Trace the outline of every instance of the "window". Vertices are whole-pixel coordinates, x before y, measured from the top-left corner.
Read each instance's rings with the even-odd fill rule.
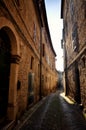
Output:
[[[48,43],[48,39],[46,31],[44,33],[46,43]]]
[[[65,28],[63,28],[63,40],[66,41],[65,34]]]
[[[15,0],[16,5],[19,7],[20,5],[20,1],[19,0]]]
[[[61,47],[63,50],[63,40],[61,40]]]
[[[84,0],[84,16],[86,19],[86,0]]]
[[[78,48],[78,33],[77,28],[77,24],[76,22],[73,26],[72,31],[72,46],[74,51],[76,51]]]
[[[44,75],[42,75],[42,83],[44,80]]]
[[[64,32],[65,30],[64,34],[65,32],[65,38],[68,34],[68,25],[66,20],[65,19],[64,26]]]
[[[40,75],[40,65],[38,63],[38,78]]]
[[[73,21],[74,17],[75,10],[74,9],[74,1],[72,0],[70,0],[70,11],[71,17],[71,21]]]
[[[86,60],[84,55],[82,58],[82,67],[85,68],[85,64]]]
[[[23,11],[24,5],[24,0],[13,0],[14,3],[17,8],[21,11]]]
[[[33,63],[34,59],[33,56],[31,56],[31,60],[30,69],[33,69]]]
[[[42,55],[44,58],[45,54],[45,45],[43,43],[42,51]]]
[[[36,41],[36,24],[34,22],[33,29],[33,40]]]
[[[46,75],[46,83],[48,79]]]
[[[49,57],[50,56],[46,55],[46,60],[48,64],[48,66],[50,62]]]

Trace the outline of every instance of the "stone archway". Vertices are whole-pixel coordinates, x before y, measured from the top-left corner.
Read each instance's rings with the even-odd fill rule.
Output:
[[[17,88],[18,74],[19,64],[20,58],[19,54],[20,56],[20,52],[18,35],[14,27],[10,21],[5,18],[0,18],[0,21],[4,21],[1,23],[0,24],[0,31],[1,29],[4,33],[4,34],[6,33],[9,40],[10,50],[9,48],[10,56],[10,63],[9,67],[10,65],[9,73],[10,71],[9,76],[9,80],[8,93],[8,97],[6,111],[7,112],[6,115],[10,120],[14,120],[16,118],[17,110]],[[5,35],[4,36],[5,38]]]

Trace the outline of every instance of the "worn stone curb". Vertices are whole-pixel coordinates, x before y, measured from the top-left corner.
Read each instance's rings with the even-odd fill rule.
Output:
[[[45,101],[46,97],[44,97],[44,98],[31,108],[30,108],[20,120],[18,120],[18,125],[12,130],[19,130],[27,121],[33,114],[43,103]]]

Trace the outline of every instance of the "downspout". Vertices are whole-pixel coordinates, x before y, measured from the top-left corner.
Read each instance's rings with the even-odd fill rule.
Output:
[[[40,82],[39,95],[39,100],[43,99],[42,98],[42,27],[40,27]]]
[[[43,99],[42,98],[42,24],[40,24],[40,80],[39,93],[39,100]],[[41,1],[39,1],[39,4],[40,16],[42,20],[41,13],[41,9],[42,11],[41,6]]]

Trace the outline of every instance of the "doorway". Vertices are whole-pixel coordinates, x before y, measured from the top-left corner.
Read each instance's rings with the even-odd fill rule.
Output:
[[[29,92],[28,99],[28,104],[26,105],[29,105],[33,103],[34,101],[34,73],[30,72],[29,71],[28,78],[28,94]]]
[[[1,29],[0,30],[0,118],[1,118],[5,117],[7,113],[8,101],[9,84],[10,69],[10,63],[11,49],[10,40],[5,30],[3,28]]]
[[[81,102],[81,98],[80,85],[80,77],[79,72],[78,65],[79,64],[75,63],[75,100],[79,105]]]

